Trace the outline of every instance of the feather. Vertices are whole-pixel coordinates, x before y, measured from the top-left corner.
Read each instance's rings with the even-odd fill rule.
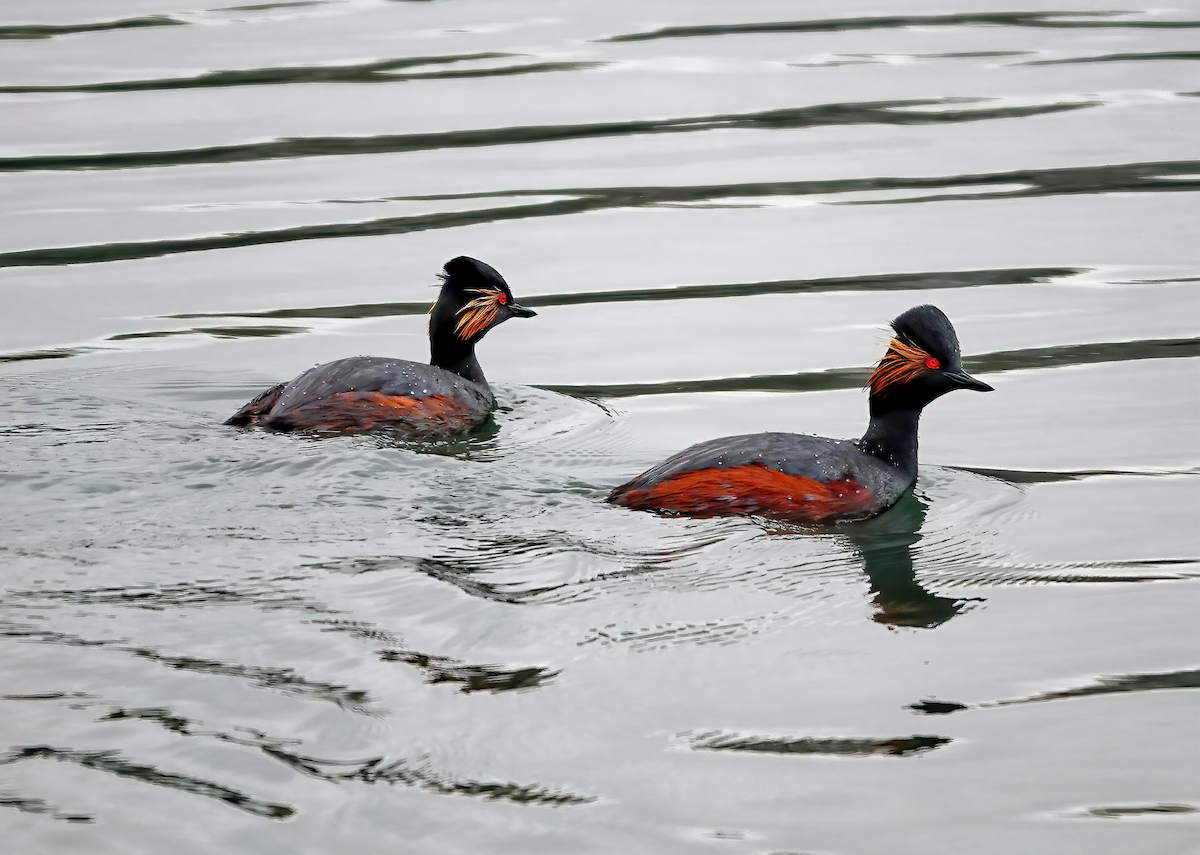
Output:
[[[460,317],[455,328],[456,333],[461,339],[470,340],[488,328],[495,319],[499,309],[499,298],[503,292],[490,289],[471,289],[471,293],[475,293],[481,295],[466,303],[459,311]]]
[[[926,361],[931,358],[930,354],[918,347],[906,343],[895,337],[890,343],[888,350],[869,379],[867,386],[873,394],[881,394],[896,386],[909,382],[922,372],[927,370]]]

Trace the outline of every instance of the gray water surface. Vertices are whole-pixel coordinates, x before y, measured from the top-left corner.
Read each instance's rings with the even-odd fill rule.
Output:
[[[830,853],[1190,853],[1200,844],[1200,431],[1200,227],[1199,6],[1114,10],[1081,3],[905,5],[306,0],[209,9],[188,0],[8,0],[0,11],[0,310],[0,838],[12,852]],[[887,320],[924,301],[938,304],[957,325],[968,369],[997,387],[993,395],[952,394],[925,413],[916,493],[876,520],[828,528],[656,517],[603,504],[608,489],[692,441],[773,429],[857,437],[867,420],[863,383],[887,342]],[[360,353],[423,359],[435,272],[460,253],[493,263],[539,317],[494,330],[479,352],[502,405],[488,429],[458,441],[422,445],[387,437],[317,438],[237,431],[220,422],[254,394],[319,362]]]

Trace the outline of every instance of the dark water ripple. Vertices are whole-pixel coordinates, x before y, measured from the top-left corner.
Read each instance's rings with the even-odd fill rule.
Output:
[[[1106,469],[1063,471],[1025,470],[1016,470],[979,467],[954,467],[959,469],[1014,484],[1039,484],[1069,481],[1078,481],[1092,478],[1121,476],[1152,477],[1167,477],[1181,475],[1200,475],[1200,469],[1193,468],[1157,471],[1151,470],[1120,470]]]
[[[339,618],[341,611],[299,593],[301,586],[280,586],[279,581],[250,577],[232,581],[161,583],[120,587],[10,591],[0,604],[33,607],[45,602],[90,606],[110,606],[161,611],[229,605],[249,605],[264,612],[291,610],[307,616],[307,621],[329,632],[346,633],[358,639],[391,645],[375,654],[383,661],[401,661],[423,671],[429,684],[454,683],[464,692],[486,691],[493,692],[534,688],[552,681],[560,672],[546,667],[507,667],[499,665],[471,665],[446,657],[405,649],[396,635],[366,622]],[[246,679],[261,687],[331,700],[343,708],[370,715],[370,702],[365,692],[296,676],[291,669],[250,668],[236,664],[167,655],[151,649],[106,641],[92,641],[0,621],[0,635],[48,642],[110,647],[181,670]],[[463,576],[426,571],[434,578],[454,577],[457,587],[470,587],[473,594],[497,601],[515,602],[519,600],[488,593],[487,583],[467,582]],[[436,563],[425,559],[387,561],[388,569]],[[310,565],[315,569],[338,569],[334,564]],[[549,589],[526,592],[529,599]]]
[[[937,570],[933,576],[940,587],[990,587],[1010,585],[1115,584],[1134,584],[1169,581],[1200,580],[1200,558],[1156,559],[1136,559],[1125,561],[1113,561],[1045,564],[991,563],[971,555],[948,555],[939,551],[922,549],[922,557],[935,559]]]
[[[894,15],[803,21],[665,27],[654,31],[613,36],[600,41],[623,42],[724,35],[844,31],[917,27],[999,26],[1022,28],[1197,28],[1200,22],[1179,20],[1132,19],[1117,16],[1139,14],[1135,12],[1107,11],[1081,11],[1077,12],[1013,13],[969,13],[930,15]],[[76,24],[41,25],[37,24],[0,26],[0,39],[45,39],[59,36],[122,30],[191,25],[187,18],[165,14],[143,16]],[[313,5],[317,3],[292,2],[230,7],[218,11],[250,11]]]
[[[1019,705],[1106,695],[1165,690],[1200,689],[1200,669],[1160,673],[1101,676],[1091,683],[1066,689],[1041,693],[1021,698],[1002,699],[968,704],[956,702],[929,700],[913,703],[909,708],[925,714],[946,714],[963,710]]]
[[[305,333],[309,331],[307,327],[283,326],[264,326],[210,327],[201,327],[185,330],[152,331],[116,334],[108,337],[108,341],[120,341],[163,338],[184,335],[205,335],[217,338],[231,339],[250,338],[266,338]],[[73,354],[62,354],[68,356]]]
[[[799,181],[760,182],[708,185],[610,188],[564,188],[394,197],[403,201],[497,198],[518,198],[524,196],[598,196],[614,203],[609,207],[640,207],[713,201],[722,199],[765,198],[776,196],[818,196],[863,192],[986,186],[1000,185],[1000,191],[982,198],[1035,197],[1082,193],[1103,193],[1171,190],[1172,186],[1184,190],[1197,190],[1200,182],[1181,180],[1200,175],[1200,160],[1139,162],[942,176],[880,177]],[[1012,185],[1024,185],[1017,189],[1008,189]]]
[[[426,764],[418,764],[403,760],[389,762],[381,757],[356,761],[327,760],[299,755],[273,746],[263,746],[263,751],[307,776],[333,783],[357,781],[369,784],[381,783],[392,785],[417,786],[440,794],[477,796],[487,800],[501,800],[520,803],[556,806],[588,804],[596,800],[592,797],[578,795],[533,785],[523,785],[510,782],[491,782],[456,779],[434,771]]]
[[[584,293],[543,295],[523,298],[524,304],[537,308],[558,306],[736,297],[790,293],[820,293],[824,292],[933,290],[967,287],[1048,283],[1091,271],[1081,268],[1034,268],[1023,270],[992,270],[918,273],[746,283],[734,283],[649,289],[631,289]],[[163,316],[174,319],[211,318],[321,318],[354,319],[423,315],[429,312],[429,303],[388,302],[383,303],[226,313],[182,313]],[[273,337],[307,333],[311,328],[295,326],[233,326],[229,327],[205,327],[125,333],[109,336],[107,341],[126,341],[200,335],[227,339]],[[34,353],[0,355],[0,361],[69,357],[84,350],[41,355]]]
[[[592,211],[664,205],[729,198],[816,195],[871,191],[1005,185],[1022,185],[1016,190],[1010,186],[990,193],[930,195],[917,198],[845,201],[840,204],[903,204],[917,202],[1015,198],[1063,195],[1196,191],[1200,186],[1200,168],[1200,161],[1152,162],[925,178],[848,179],[813,182],[781,182],[673,188],[616,188],[584,190],[537,191],[535,195],[578,195],[554,201],[486,209],[386,218],[354,223],[325,224],[201,237],[23,250],[0,253],[0,267],[44,266],[118,261],[159,257],[181,253],[225,249],[307,240],[402,234],[521,219],[579,214]],[[489,195],[532,196],[536,191],[516,191]],[[447,197],[409,197],[433,199]]]
[[[57,36],[120,30],[152,28],[188,25],[187,21],[168,15],[151,15],[90,23],[51,25],[14,25],[0,26],[0,39],[45,39]]]
[[[719,732],[687,734],[691,748],[695,750],[725,751],[780,754],[817,755],[844,757],[903,756],[921,754],[950,743],[951,739],[946,737],[923,735],[882,739],[872,738],[819,738],[797,737],[788,738],[756,736]]]
[[[1136,341],[1067,345],[996,352],[968,357],[963,361],[969,370],[985,373],[997,373],[1009,371],[1147,359],[1192,358],[1200,355],[1200,337],[1172,339],[1152,339]]]
[[[21,39],[32,40],[74,35],[179,26],[194,26],[196,16],[213,16],[214,12],[265,11],[326,5],[330,0],[284,0],[279,2],[233,6],[204,10],[140,16],[74,24],[29,24],[0,26],[0,39]],[[425,0],[392,0],[392,2],[425,2]],[[232,21],[227,19],[220,19],[227,23]]]
[[[328,4],[332,0],[280,0],[280,2],[273,2],[221,7],[214,10],[219,12],[242,11],[259,11],[319,6]],[[428,0],[391,0],[391,2],[428,2]]]
[[[1033,66],[1042,65],[1057,65],[1120,62],[1192,61],[1200,60],[1200,51],[1163,51],[1146,53],[1124,53],[1082,57],[1027,61],[1016,64]]]
[[[556,589],[559,585],[548,586],[506,583],[502,584],[490,583],[478,577],[479,567],[467,563],[437,559],[422,559],[416,563],[416,569],[433,579],[450,584],[467,594],[494,602],[512,605],[518,605],[532,600]],[[511,551],[505,556],[509,558],[515,557]]]
[[[27,798],[14,795],[6,795],[0,791],[0,807],[10,807],[25,813],[45,815],[57,820],[76,823],[90,823],[95,821],[95,817],[87,814],[77,813],[70,813],[52,805],[40,798]]]
[[[160,611],[185,607],[206,607],[225,604],[249,604],[266,611],[283,609],[317,615],[334,614],[329,607],[299,593],[299,586],[290,590],[278,585],[276,581],[246,576],[237,581],[203,580],[173,583],[163,582],[130,586],[66,589],[39,588],[30,590],[7,592],[6,597],[14,603],[58,602],[76,605],[110,605]]]
[[[190,77],[59,85],[0,86],[0,94],[105,93],[316,83],[392,83],[442,79],[462,79],[496,77],[537,73],[575,71],[598,67],[606,63],[577,61],[563,62],[539,62],[478,69],[457,69],[404,74],[394,73],[399,69],[486,59],[509,58],[516,55],[503,53],[479,53],[455,56],[402,58],[338,66],[304,66],[276,68],[214,71]]]
[[[470,568],[458,568],[447,562],[432,559],[407,556],[381,557],[373,555],[328,561],[307,565],[309,568],[348,574],[361,574],[408,569],[423,573],[431,578],[450,583],[465,593],[498,603],[518,605],[548,589],[541,588],[525,591],[516,586],[492,584],[474,577],[474,570]]]
[[[1089,808],[1076,815],[1082,815],[1103,818],[1122,818],[1169,815],[1200,813],[1200,807],[1188,804],[1168,803],[1156,803],[1154,804],[1126,805],[1116,805],[1095,807]]]
[[[126,169],[221,163],[237,163],[296,158],[376,154],[537,143],[665,133],[682,133],[731,128],[789,130],[836,125],[934,125],[1036,116],[1101,106],[1103,101],[1085,100],[1023,105],[929,110],[923,108],[986,102],[983,98],[937,98],[828,104],[753,112],[648,120],[636,120],[564,125],[521,126],[426,133],[344,137],[307,137],[169,151],[27,156],[0,158],[0,172],[68,170]]]
[[[578,397],[625,398],[648,395],[708,392],[750,391],[802,392],[862,388],[869,378],[872,368],[840,368],[822,371],[780,375],[765,375],[642,383],[606,384],[545,384],[541,388]],[[1171,339],[1053,346],[991,353],[964,357],[963,362],[968,371],[979,374],[1147,359],[1190,358],[1200,356],[1200,337],[1183,339]]]
[[[54,85],[0,85],[0,94],[103,93],[133,92],[317,83],[393,83],[451,79],[465,79],[589,70],[610,65],[608,61],[539,61],[485,68],[455,69],[409,73],[396,73],[404,69],[492,59],[516,59],[517,53],[482,52],[473,54],[399,58],[343,65],[295,66],[273,68],[220,70],[179,78],[163,78]],[[1057,65],[1113,62],[1192,61],[1200,59],[1200,51],[1162,51],[1147,53],[1127,53],[1055,59],[1022,61],[1015,65]],[[922,55],[931,58],[974,58],[1024,55],[1024,52],[992,52]],[[847,55],[846,63],[878,61],[869,56]]]
[[[0,363],[47,360],[67,358],[91,352],[94,348],[54,348],[6,354],[0,354]]]
[[[758,296],[767,294],[929,290],[1004,285],[1044,284],[1091,272],[1088,268],[1046,267],[923,272],[703,285],[687,285],[649,289],[618,289],[594,292],[539,295],[522,298],[525,304],[538,308],[575,305]],[[423,302],[389,302],[338,306],[268,310],[259,312],[205,313],[181,313],[162,316],[173,319],[219,318],[303,318],[360,319],[428,314],[430,304]],[[132,337],[186,334],[208,332],[210,328],[197,328],[193,330],[127,334]],[[216,328],[233,338],[243,327]],[[290,330],[286,327],[248,327],[252,332],[257,329]]]
[[[1200,28],[1200,21],[1147,19],[1120,17],[1140,13],[1124,11],[1066,11],[1060,12],[1012,12],[874,16],[806,21],[678,26],[666,27],[651,31],[613,36],[605,41],[624,42],[731,35],[825,32],[922,27],[998,26],[1017,28],[1114,28],[1191,29]]]
[[[993,701],[987,705],[994,706],[1034,703],[1094,696],[1149,691],[1183,689],[1200,689],[1200,669],[1164,673],[1121,675],[1100,677],[1095,683],[1057,691],[1041,693],[1024,698]]]
[[[548,683],[562,672],[543,667],[530,667],[511,669],[493,665],[471,666],[449,658],[399,650],[383,650],[378,654],[383,661],[401,661],[415,666],[426,672],[426,681],[431,684],[448,683],[461,684],[460,692],[467,693],[481,691],[496,692],[537,688]]]
[[[289,806],[261,800],[226,786],[192,776],[162,771],[154,766],[131,761],[115,750],[88,751],[67,749],[46,745],[21,747],[0,758],[0,766],[13,764],[33,759],[47,759],[76,764],[85,768],[108,773],[118,777],[133,778],[148,784],[169,788],[220,801],[240,810],[266,818],[284,819],[293,815],[296,810]]]
[[[302,755],[293,749],[297,740],[273,738],[244,727],[236,733],[207,729],[200,723],[161,707],[132,708],[117,706],[100,715],[98,722],[148,721],[177,736],[206,738],[251,748],[301,774],[333,784],[356,782],[411,786],[446,795],[462,795],[527,804],[558,806],[591,803],[594,798],[538,785],[473,780],[454,776],[435,769],[429,761],[389,760],[379,757],[362,760],[331,760]],[[79,751],[41,745],[19,747],[0,757],[0,767],[38,758],[75,763],[83,767],[223,801],[231,806],[267,819],[287,819],[297,811],[289,806],[256,799],[230,787],[191,776],[164,772],[153,766],[129,761],[117,750]],[[10,806],[26,812],[44,813],[69,822],[92,822],[95,818],[84,814],[68,814],[46,804],[42,799],[0,798],[0,806]],[[84,708],[98,704],[85,703],[75,708]]]
[[[74,634],[4,620],[0,622],[0,635],[21,641],[57,645],[104,648],[111,649],[179,671],[201,674],[212,674],[240,679],[256,686],[292,695],[331,702],[343,710],[363,715],[374,715],[372,699],[367,691],[327,682],[310,680],[296,674],[293,669],[250,666],[196,657],[169,654],[149,647],[130,645],[113,639],[91,639]]]

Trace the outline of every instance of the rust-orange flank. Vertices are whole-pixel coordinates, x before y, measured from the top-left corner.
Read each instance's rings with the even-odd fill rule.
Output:
[[[867,488],[852,480],[821,482],[807,477],[788,475],[758,463],[723,469],[705,469],[681,473],[644,490],[632,489],[622,493],[615,491],[609,500],[633,509],[668,511],[703,517],[727,514],[751,514],[802,522],[821,522],[837,517],[852,516],[868,509],[875,498]]]
[[[422,398],[386,395],[379,392],[342,392],[303,405],[278,417],[288,429],[350,433],[364,432],[379,428],[393,428],[413,436],[438,435],[470,429],[478,419],[478,415],[462,402],[452,396],[438,395]]]

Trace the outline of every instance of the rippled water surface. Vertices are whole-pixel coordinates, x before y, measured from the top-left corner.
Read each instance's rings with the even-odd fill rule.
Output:
[[[829,853],[1189,853],[1200,843],[1200,495],[1198,6],[1113,9],[1080,3],[906,4],[312,0],[214,8],[188,0],[7,0],[0,8],[0,550],[0,837],[13,852]],[[994,395],[950,395],[925,414],[917,492],[877,520],[825,529],[658,517],[604,505],[609,488],[691,442],[730,433],[777,429],[857,437],[866,421],[863,382],[899,310],[935,302],[956,322],[969,369],[997,387]],[[220,422],[253,394],[318,362],[359,353],[422,358],[434,272],[459,253],[491,262],[540,317],[492,332],[480,356],[503,405],[486,431],[458,442],[418,445],[384,437],[314,438],[235,431]]]

